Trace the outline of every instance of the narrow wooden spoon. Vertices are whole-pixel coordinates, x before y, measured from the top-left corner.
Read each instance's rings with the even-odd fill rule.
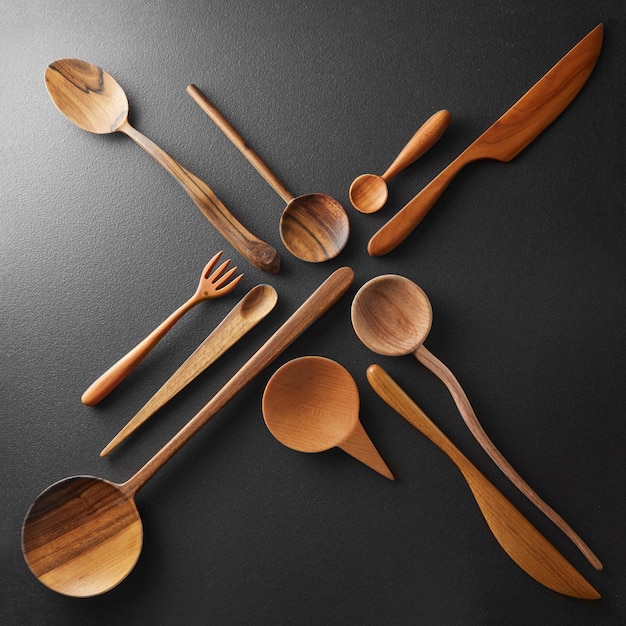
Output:
[[[379,365],[371,365],[367,371],[367,378],[374,391],[392,408],[448,455],[464,476],[494,537],[509,556],[528,574],[543,585],[556,592],[581,599],[599,599],[600,595],[590,584],[501,493],[437,427],[386,372]]]
[[[602,564],[590,549],[561,516],[548,506],[522,478],[500,452],[489,438],[479,422],[464,391],[450,370],[422,345],[432,324],[432,312],[430,303],[425,293],[414,283],[408,279],[397,275],[384,275],[372,279],[358,291],[353,301],[351,313],[354,330],[362,342],[373,351],[381,355],[396,356],[412,354],[444,383],[452,396],[461,415],[472,434],[494,462],[516,487],[559,528],[565,533],[596,569],[602,569]]]
[[[131,126],[128,121],[128,100],[121,86],[108,74],[98,67],[80,59],[59,59],[49,65],[45,74],[45,81],[49,94],[57,108],[71,121],[84,130],[99,134],[122,132],[132,139],[170,173],[183,188],[206,217],[226,239],[236,249],[255,266],[270,273],[279,272],[280,261],[276,250],[250,233],[227,209],[205,182],[191,173],[154,143]]]
[[[281,238],[286,248],[295,256],[304,261],[316,263],[326,261],[338,255],[346,244],[349,236],[349,218],[339,202],[327,194],[313,193],[294,197],[274,174],[202,92],[193,84],[187,87],[188,94],[224,133],[258,172],[287,204],[281,216],[279,225]]]
[[[448,127],[451,120],[451,116],[448,110],[441,110],[434,114],[419,128],[386,171],[382,175],[370,174],[362,174],[353,181],[349,189],[349,195],[352,206],[357,210],[367,214],[376,212],[383,207],[388,197],[388,189],[387,184],[391,179],[413,163],[436,143]]]
[[[318,356],[307,356],[290,361],[277,370],[268,382],[263,395],[262,409],[266,425],[275,438],[287,447],[302,452],[311,453],[325,451],[336,446],[390,480],[395,479],[359,421],[359,394],[357,386],[349,372],[337,362]]]
[[[278,299],[276,290],[268,285],[258,285],[246,294],[202,343],[148,401],[117,434],[99,455],[104,457],[135,431],[156,412],[188,384],[213,363],[250,330],[260,322],[274,307]]]
[[[287,320],[195,416],[129,480],[121,484],[90,476],[76,476],[59,481],[42,492],[27,512],[22,529],[22,550],[28,567],[43,584],[55,591],[68,596],[85,597],[101,594],[115,587],[130,573],[141,553],[143,532],[141,520],[134,501],[137,492],[160,469],[225,405],[346,292],[353,280],[353,270],[343,267],[335,271]]]

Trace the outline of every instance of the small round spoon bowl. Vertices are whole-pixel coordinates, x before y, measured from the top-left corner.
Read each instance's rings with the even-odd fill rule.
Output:
[[[268,383],[263,396],[262,408],[265,422],[272,435],[285,446],[300,452],[315,453],[338,447],[392,481],[393,476],[364,430],[359,420],[359,394],[357,386],[349,372],[336,362],[322,357],[308,356],[290,361],[277,370]]]

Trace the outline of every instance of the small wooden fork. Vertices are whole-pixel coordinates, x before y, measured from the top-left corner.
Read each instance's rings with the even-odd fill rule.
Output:
[[[208,262],[203,271],[196,291],[193,296],[174,312],[132,350],[113,365],[95,381],[91,385],[83,394],[81,398],[82,402],[87,405],[93,405],[99,402],[127,377],[184,314],[196,305],[205,300],[221,297],[231,292],[241,280],[242,274],[232,278],[237,270],[237,266],[225,271],[231,262],[227,259],[213,273],[213,269],[222,255],[221,250]]]

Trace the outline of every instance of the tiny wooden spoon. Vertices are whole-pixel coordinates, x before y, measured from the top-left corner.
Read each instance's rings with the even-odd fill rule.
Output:
[[[120,85],[108,74],[99,67],[78,59],[60,59],[50,64],[45,73],[46,87],[55,105],[69,120],[84,130],[99,134],[122,132],[131,138],[177,180],[205,216],[226,239],[234,247],[255,266],[270,273],[279,272],[280,260],[275,249],[257,238],[238,222],[207,185],[129,124],[128,115],[129,107],[127,97]]]
[[[280,219],[280,235],[285,246],[295,257],[308,262],[322,262],[333,258],[339,254],[346,244],[349,236],[349,219],[341,204],[329,195],[318,193],[308,194],[294,197],[284,186],[223,116],[200,90],[197,86],[192,84],[187,87],[188,94],[224,133],[258,172],[287,204]]]
[[[444,383],[450,392],[461,415],[472,434],[494,462],[516,487],[559,528],[565,533],[596,569],[602,569],[602,564],[589,548],[560,515],[547,505],[522,478],[504,457],[489,438],[480,424],[462,388],[450,370],[430,352],[426,348],[423,343],[431,327],[432,319],[431,305],[425,293],[415,283],[399,275],[383,275],[370,280],[357,293],[352,304],[351,314],[353,327],[360,340],[373,351],[381,355],[396,356],[412,354]]]
[[[374,213],[383,207],[388,197],[388,190],[387,183],[395,176],[414,162],[434,145],[449,126],[451,119],[450,113],[446,110],[441,110],[430,117],[416,132],[389,167],[382,175],[370,174],[362,174],[354,180],[349,189],[349,195],[352,206],[357,210],[363,213]]]
[[[132,570],[141,552],[143,532],[141,520],[134,501],[137,492],[160,469],[224,406],[316,320],[332,307],[351,285],[354,274],[350,268],[344,267],[335,271],[280,327],[220,390],[176,435],[127,481],[121,484],[90,476],[78,476],[64,479],[50,486],[39,495],[27,513],[22,528],[22,550],[27,565],[40,582],[56,592],[73,597],[87,597],[104,593],[119,584]]]
[[[585,599],[599,599],[600,595],[588,582],[502,494],[437,427],[386,372],[379,365],[371,365],[367,371],[367,378],[374,391],[390,406],[443,451],[459,469],[466,480],[489,527],[500,545],[519,566],[538,582],[555,591],[573,597]]]
[[[324,451],[334,447],[338,447],[390,480],[394,480],[393,475],[374,446],[359,420],[359,394],[357,386],[349,372],[338,363],[323,357],[308,356],[292,360],[278,369],[269,381],[264,392],[262,406],[265,423],[275,438],[286,446],[297,451],[310,453]]]

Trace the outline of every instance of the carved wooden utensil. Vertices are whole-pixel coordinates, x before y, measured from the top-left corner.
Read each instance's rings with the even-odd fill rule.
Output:
[[[371,365],[367,371],[367,378],[374,391],[391,407],[447,454],[464,476],[489,527],[500,545],[519,566],[538,582],[555,591],[570,596],[583,599],[599,599],[600,595],[591,585],[496,488],[460,451],[434,424],[399,386],[379,365]]]
[[[459,411],[467,426],[478,442],[501,470],[522,493],[557,526],[565,533],[596,569],[602,569],[602,564],[589,548],[560,515],[547,505],[522,478],[504,457],[489,438],[480,424],[462,388],[450,370],[422,345],[432,324],[432,312],[430,303],[426,295],[415,283],[404,277],[396,275],[383,275],[370,280],[357,293],[353,301],[351,313],[354,330],[362,342],[373,351],[381,355],[396,356],[412,354],[444,383],[452,396]]]
[[[280,219],[280,235],[285,246],[295,257],[308,262],[322,262],[333,258],[339,254],[347,242],[349,235],[349,218],[339,202],[327,194],[315,193],[294,197],[284,186],[230,124],[201,91],[194,84],[188,86],[187,91],[193,99],[224,133],[258,172],[287,204]]]
[[[414,162],[434,145],[449,126],[451,119],[450,113],[446,110],[441,110],[434,114],[419,128],[386,171],[382,175],[370,174],[362,174],[353,181],[349,189],[349,195],[352,206],[357,210],[363,213],[374,213],[383,207],[388,197],[388,190],[387,183],[394,177]]]
[[[585,84],[595,65],[601,49],[603,37],[603,26],[601,23],[589,33],[517,102],[466,149],[431,182],[372,237],[368,245],[368,253],[373,256],[385,255],[403,242],[422,220],[461,169],[470,162],[483,159],[491,159],[503,162],[509,162],[528,145],[564,111]]]
[[[344,267],[337,270],[316,290],[192,419],[129,480],[121,484],[90,476],[76,476],[59,481],[42,492],[29,509],[22,526],[22,548],[26,563],[36,577],[50,589],[69,596],[86,597],[104,593],[120,583],[132,570],[141,552],[143,531],[141,521],[134,499],[139,489],[161,468],[225,405],[343,295],[352,283],[354,274],[350,268]]]
[[[55,105],[68,119],[81,128],[92,133],[103,134],[122,132],[132,139],[170,173],[183,188],[206,217],[225,238],[236,249],[254,265],[262,270],[273,273],[280,271],[280,261],[276,250],[250,233],[227,209],[206,183],[187,170],[159,147],[131,126],[128,121],[128,100],[121,86],[108,74],[99,67],[78,59],[60,59],[49,65],[45,74],[45,80],[48,91]]]
[[[262,407],[265,423],[274,437],[284,445],[295,450],[308,453],[320,452],[338,447],[390,480],[395,479],[359,421],[359,394],[357,386],[349,372],[337,362],[318,356],[307,356],[290,361],[277,370],[268,383],[264,391]]]
[[[138,365],[186,312],[204,300],[218,298],[231,292],[238,284],[242,278],[242,274],[230,280],[237,270],[236,266],[226,271],[230,261],[225,261],[213,272],[222,252],[218,252],[203,269],[197,288],[193,295],[127,354],[121,358],[88,387],[81,397],[82,402],[87,405],[93,405],[99,402],[118,386]]]

